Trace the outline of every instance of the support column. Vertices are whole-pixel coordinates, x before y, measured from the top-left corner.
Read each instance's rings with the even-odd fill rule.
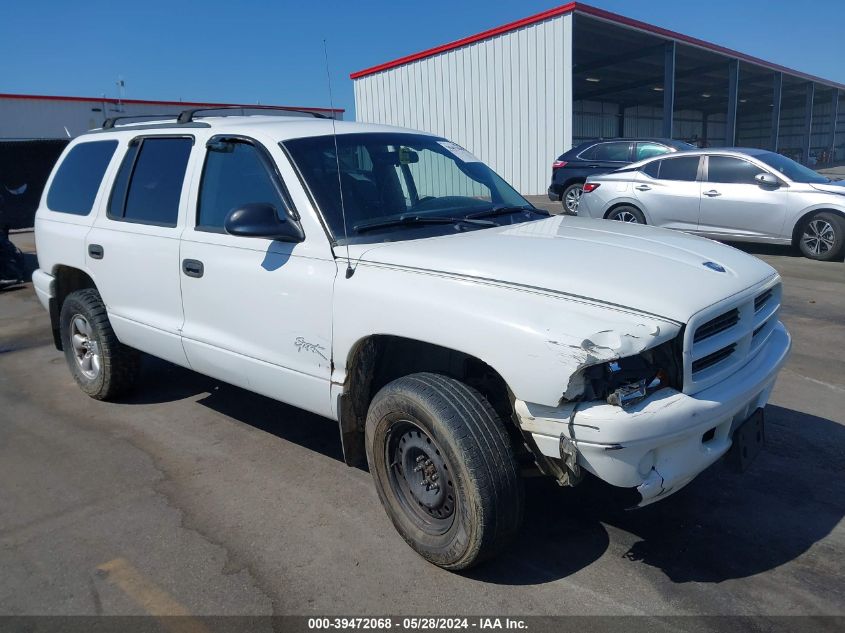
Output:
[[[726,146],[731,147],[736,145],[736,121],[738,97],[739,65],[739,61],[735,59],[729,61],[728,70],[728,103],[726,115]]]
[[[618,105],[619,113],[617,123],[617,138],[625,138],[625,110],[627,105],[623,103]]]
[[[702,119],[702,147],[710,147],[710,142],[708,138],[708,133],[709,113],[704,112]]]
[[[673,126],[674,98],[675,94],[674,83],[675,85],[675,65],[676,43],[672,41],[666,43],[664,53],[663,107],[662,134],[663,138],[672,138]]]
[[[839,90],[834,88],[832,90],[831,115],[831,126],[829,143],[830,153],[830,161],[834,161],[835,151],[835,144],[837,127],[839,96]]]
[[[806,95],[805,112],[804,137],[802,151],[802,161],[805,165],[809,164],[809,159],[811,140],[813,113],[813,108],[815,87],[813,82],[808,82]]]
[[[775,72],[773,78],[772,122],[771,139],[771,150],[777,153],[779,138],[779,128],[781,112],[782,90],[783,76],[781,72]]]

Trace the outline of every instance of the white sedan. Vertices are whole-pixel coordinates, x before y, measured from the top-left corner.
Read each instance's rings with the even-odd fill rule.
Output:
[[[829,261],[842,259],[845,252],[845,181],[834,182],[782,155],[760,149],[707,149],[674,153],[670,156],[647,159],[616,171],[588,178],[577,215],[651,225],[686,231],[714,239],[796,245],[807,258]]]

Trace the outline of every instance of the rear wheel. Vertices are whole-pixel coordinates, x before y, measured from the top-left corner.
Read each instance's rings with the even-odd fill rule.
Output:
[[[615,208],[607,215],[607,219],[630,223],[646,224],[645,218],[641,211],[635,207],[628,205],[624,205]]]
[[[836,214],[828,212],[819,212],[810,217],[803,225],[798,243],[799,248],[803,255],[811,259],[826,261],[841,260],[845,251],[845,219]]]
[[[499,417],[482,395],[459,381],[438,374],[420,373],[400,378],[383,387],[372,401],[366,423],[367,459],[381,502],[399,533],[413,549],[432,563],[451,570],[467,568],[495,554],[517,533],[522,519],[522,485],[508,435]]]
[[[134,385],[139,370],[140,356],[137,351],[120,343],[110,325],[105,307],[98,292],[93,289],[85,289],[69,294],[61,306],[60,329],[63,348],[69,368],[80,388],[92,398],[104,400],[115,398],[128,392]]]
[[[570,214],[577,214],[578,207],[583,191],[583,183],[578,183],[570,184],[564,191],[562,197],[562,201],[565,211]]]

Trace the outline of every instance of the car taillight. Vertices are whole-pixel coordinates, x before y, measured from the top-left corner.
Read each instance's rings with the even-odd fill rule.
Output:
[[[552,169],[555,170],[565,167],[567,165],[567,161],[557,160],[555,160],[552,165]]]
[[[582,188],[582,192],[584,193],[588,193],[593,191],[599,187],[601,183],[585,183]]]

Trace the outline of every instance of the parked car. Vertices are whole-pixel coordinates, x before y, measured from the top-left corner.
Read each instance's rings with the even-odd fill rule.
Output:
[[[576,214],[584,183],[589,176],[600,174],[615,170],[636,161],[677,151],[694,149],[693,145],[677,140],[654,138],[595,140],[582,143],[564,153],[553,162],[551,182],[548,191],[549,198],[553,201],[562,201],[565,213]]]
[[[710,241],[658,229],[554,215],[539,211],[468,151],[441,137],[397,128],[349,122],[323,120],[285,117],[204,117],[190,110],[174,121],[125,124],[84,134],[71,142],[51,176],[37,213],[35,231],[40,268],[32,277],[37,296],[49,312],[54,338],[80,388],[94,399],[118,399],[138,383],[139,351],[338,421],[344,460],[353,465],[366,459],[382,504],[401,536],[423,557],[447,569],[463,569],[494,554],[517,533],[522,519],[522,474],[537,469],[565,486],[578,484],[585,472],[635,493],[641,506],[667,498],[733,448],[740,461],[760,450],[764,407],[790,348],[790,336],[780,321],[781,285],[777,272],[758,258]],[[671,293],[666,288],[693,288],[696,293]]]
[[[845,182],[835,182],[779,154],[759,149],[710,149],[677,154],[667,158],[644,161],[619,171],[589,179],[584,188],[585,196],[579,209],[579,215],[679,229],[714,239],[794,245],[808,258],[827,261],[842,259],[845,252]]]

